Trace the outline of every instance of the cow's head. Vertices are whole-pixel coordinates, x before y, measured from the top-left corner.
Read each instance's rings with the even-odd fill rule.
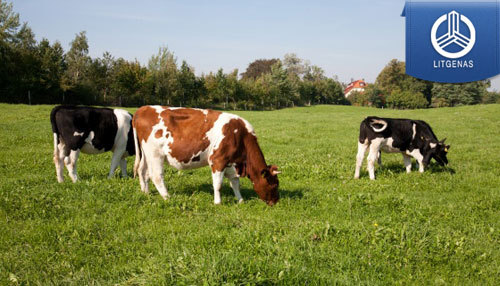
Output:
[[[449,150],[450,146],[451,145],[447,145],[443,142],[445,142],[446,138],[436,143],[429,143],[430,146],[430,150],[427,163],[429,163],[430,159],[433,158],[442,166],[448,164],[447,154]]]
[[[271,165],[261,170],[260,177],[259,179],[254,181],[254,189],[258,195],[260,199],[264,201],[269,205],[274,205],[279,199],[278,187],[279,185],[278,174],[281,173],[276,165]]]
[[[433,157],[441,166],[448,164],[447,156],[448,150],[449,152],[450,145],[447,145],[443,142],[447,139],[446,138],[442,140],[437,144]]]

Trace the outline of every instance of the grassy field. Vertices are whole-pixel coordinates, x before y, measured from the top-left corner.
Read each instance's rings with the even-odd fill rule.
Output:
[[[154,188],[151,195],[142,194],[137,179],[106,179],[111,157],[110,153],[96,156],[82,155],[79,160],[79,183],[70,183],[66,172],[66,183],[57,184],[52,157],[52,136],[49,119],[51,106],[33,106],[0,104],[0,284],[108,284],[131,285],[154,284],[369,284],[466,284],[499,285],[500,276],[500,105],[475,106],[407,111],[338,106],[321,106],[265,112],[235,112],[250,121],[255,128],[268,164],[280,165],[280,202],[271,208],[257,198],[248,179],[242,179],[242,193],[247,202],[238,204],[226,180],[222,192],[223,205],[214,206],[209,168],[180,172],[167,167],[165,176],[171,199],[163,201]],[[432,126],[439,139],[446,137],[451,146],[448,169],[433,164],[425,173],[405,174],[401,155],[383,154],[383,168],[376,167],[377,181],[369,181],[364,162],[361,180],[353,180],[359,123],[367,115],[423,119]],[[133,156],[129,159],[128,174],[132,173]]]

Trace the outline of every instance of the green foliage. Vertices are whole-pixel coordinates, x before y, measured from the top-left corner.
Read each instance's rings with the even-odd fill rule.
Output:
[[[426,81],[415,78],[406,74],[405,69],[405,63],[397,60],[393,58],[384,68],[377,77],[376,82],[377,87],[385,94],[388,95],[392,94],[395,91],[409,91],[413,93],[421,93],[429,100],[431,96],[430,91],[431,93],[432,83],[427,81]]]
[[[278,59],[258,59],[251,63],[250,63],[245,72],[241,74],[243,80],[244,79],[254,79],[254,80],[259,77],[263,74],[272,72],[271,71],[271,66],[272,66],[280,60]]]
[[[387,105],[392,108],[399,109],[411,109],[424,108],[428,107],[428,103],[426,99],[423,94],[419,92],[403,91],[394,90],[387,98]]]
[[[408,110],[379,109],[345,106],[317,106],[265,112],[249,111],[235,112],[252,122],[267,162],[280,166],[280,202],[271,208],[257,198],[249,179],[241,178],[241,190],[246,203],[238,204],[226,179],[221,190],[223,203],[219,206],[213,206],[213,193],[209,168],[181,171],[165,166],[165,180],[172,198],[164,202],[152,185],[150,194],[141,193],[138,179],[106,178],[112,154],[81,155],[78,164],[79,182],[58,184],[54,171],[51,128],[48,118],[52,106],[0,105],[0,157],[0,285],[46,285],[59,284],[82,285],[246,285],[267,284],[310,285],[395,285],[498,285],[500,280],[500,212],[499,171],[500,104],[481,105],[452,108]],[[434,163],[421,175],[414,164],[412,173],[406,175],[401,155],[382,153],[383,167],[376,167],[377,181],[370,181],[365,170],[358,181],[353,179],[359,124],[365,117],[374,116],[425,119],[439,138],[447,137],[452,147],[448,156],[450,165],[444,169]],[[128,163],[128,174],[132,175],[133,156]]]
[[[438,102],[442,103],[442,106],[453,106],[468,105],[480,103],[482,98],[488,95],[487,89],[490,84],[488,81],[476,81],[478,82],[462,83],[456,84],[434,83],[432,90],[433,98]]]
[[[350,93],[347,99],[349,101],[351,105],[356,106],[371,106],[372,104],[371,100],[370,102],[370,97],[368,93],[358,91],[354,91]]]
[[[500,93],[496,91],[492,92],[486,92],[484,96],[482,97],[481,102],[482,103],[487,104],[500,103]]]

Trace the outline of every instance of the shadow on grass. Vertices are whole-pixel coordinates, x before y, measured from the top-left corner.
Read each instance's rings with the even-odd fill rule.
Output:
[[[406,170],[403,164],[399,164],[395,162],[393,162],[388,164],[384,164],[381,166],[376,166],[376,171],[377,169],[382,173],[389,172],[395,174],[401,173],[405,173],[407,171]],[[433,162],[431,162],[427,167],[424,172],[439,173],[447,173],[454,174],[456,173],[454,169],[450,167],[444,166],[442,166],[437,163]],[[418,172],[418,164],[414,163],[412,163],[412,172]]]
[[[282,198],[299,199],[303,197],[303,193],[302,190],[292,190],[278,189],[279,194],[281,199]],[[257,194],[253,189],[249,188],[241,187],[240,192],[244,200],[247,200],[255,198],[259,198]],[[213,188],[212,184],[205,183],[198,186],[198,191],[204,192],[213,195]],[[234,198],[234,193],[230,186],[223,184],[221,191],[221,196],[233,196]],[[184,189],[179,191],[183,193],[193,193],[189,190]]]

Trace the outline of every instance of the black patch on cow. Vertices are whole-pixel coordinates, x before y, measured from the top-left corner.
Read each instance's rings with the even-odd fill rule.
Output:
[[[99,150],[103,149],[107,151],[111,150],[113,146],[118,128],[117,123],[117,119],[112,109],[106,108],[100,108],[77,106],[56,106],[51,113],[51,119],[52,129],[54,133],[58,134],[58,139],[65,144],[64,155],[69,156],[71,150],[80,150],[85,143],[85,140],[89,135],[92,130],[94,135],[92,142],[93,147]],[[74,136],[74,132],[83,133],[83,136]],[[129,136],[129,140],[133,140],[133,136]]]
[[[200,161],[200,155],[195,156],[194,159],[193,157],[191,161],[194,162]]]

